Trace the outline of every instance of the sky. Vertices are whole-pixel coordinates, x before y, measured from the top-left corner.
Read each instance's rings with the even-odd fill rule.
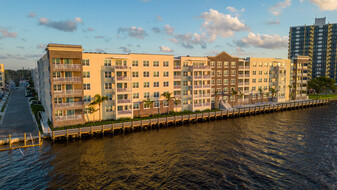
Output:
[[[289,29],[291,26],[312,25],[316,17],[327,17],[327,22],[337,23],[337,0],[110,0],[52,0],[0,0],[0,63],[4,64],[5,69],[35,68],[36,62],[45,53],[45,47],[50,43],[82,45],[84,52],[170,54],[177,56],[212,56],[224,51],[234,56],[243,57],[264,57],[287,58]]]

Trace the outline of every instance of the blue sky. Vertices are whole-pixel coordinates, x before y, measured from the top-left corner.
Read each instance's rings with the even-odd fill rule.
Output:
[[[241,57],[276,57],[287,58],[287,52],[289,27],[306,24],[311,25],[316,17],[327,17],[327,22],[336,23],[337,7],[337,0],[124,0],[118,1],[98,0],[94,1],[84,0],[80,1],[60,0],[55,1],[41,0],[0,0],[0,62],[10,69],[27,68],[34,68],[36,60],[45,53],[44,48],[48,43],[75,44],[83,45],[84,51],[94,52],[121,53],[146,53],[200,56],[213,55],[218,52],[225,51],[233,55]]]

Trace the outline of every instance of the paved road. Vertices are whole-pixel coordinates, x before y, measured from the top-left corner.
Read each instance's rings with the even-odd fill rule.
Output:
[[[24,93],[25,87],[21,86],[20,85],[19,89],[15,89],[10,97],[8,107],[2,124],[0,127],[0,137],[3,136],[7,136],[8,134],[12,134],[12,136],[23,136],[23,132],[29,134],[30,132],[33,136],[38,134],[38,130],[32,118],[27,98],[26,98]]]

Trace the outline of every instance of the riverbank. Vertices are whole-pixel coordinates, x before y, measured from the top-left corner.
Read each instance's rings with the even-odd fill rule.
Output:
[[[317,100],[322,99],[327,99],[331,100],[333,99],[337,99],[337,94],[332,94],[318,95],[314,94],[312,95],[308,95],[309,97],[309,99]]]
[[[248,107],[237,108],[230,110],[212,111],[203,113],[199,113],[167,117],[160,118],[135,121],[131,121],[119,123],[115,123],[103,125],[91,126],[61,130],[53,131],[51,135],[51,139],[55,142],[57,140],[62,140],[72,138],[80,138],[84,135],[85,136],[92,136],[95,134],[103,134],[109,133],[114,135],[116,132],[120,132],[124,133],[128,131],[129,132],[139,131],[143,130],[163,127],[174,126],[199,122],[221,119],[234,118],[242,116],[246,116],[269,113],[288,110],[306,108],[328,104],[330,102],[327,100],[305,100],[303,101],[296,101],[283,103],[271,104],[267,104]]]

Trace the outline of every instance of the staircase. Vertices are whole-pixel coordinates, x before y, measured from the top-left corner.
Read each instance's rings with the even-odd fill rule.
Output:
[[[226,103],[221,100],[219,103],[220,107],[219,105],[219,108],[225,110],[229,110],[233,109],[231,105],[227,103]]]

